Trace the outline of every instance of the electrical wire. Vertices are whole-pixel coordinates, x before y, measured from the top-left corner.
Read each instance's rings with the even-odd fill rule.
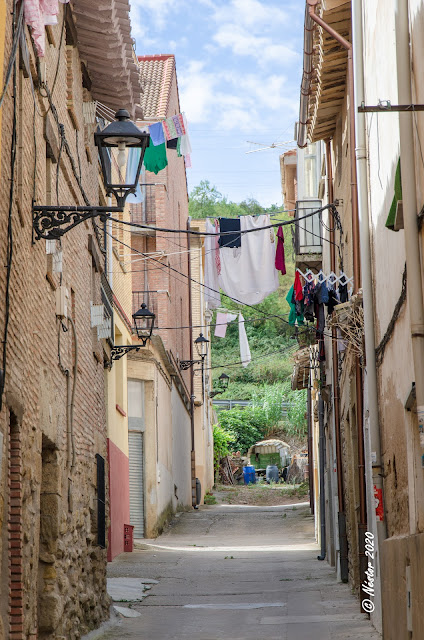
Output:
[[[6,73],[4,86],[0,98],[0,108],[2,106],[12,74],[14,71],[18,46],[21,33],[23,26],[23,13],[24,3],[22,1],[17,22],[15,25],[16,13],[15,3],[14,2],[13,15],[13,36],[11,52],[8,62]]]
[[[167,233],[182,233],[204,237],[209,236],[215,236],[217,233],[196,231],[189,229],[176,229],[162,228],[144,224],[121,220],[109,216],[108,220],[121,224],[138,228],[147,229]],[[238,232],[242,235],[255,232],[282,226],[297,224],[299,221],[304,220],[323,211],[335,209],[335,204],[331,203],[309,213],[296,219],[286,221],[282,221],[262,227],[259,229],[249,229]],[[229,231],[220,233],[220,236],[233,235],[234,231]],[[285,210],[274,213],[285,213]]]
[[[17,80],[16,55],[13,62],[13,105],[12,128],[11,146],[10,155],[10,181],[9,194],[8,219],[6,249],[6,279],[4,329],[3,334],[2,373],[0,377],[0,412],[2,408],[5,384],[7,361],[7,348],[8,332],[10,312],[10,285],[13,257],[13,232],[12,215],[14,196],[15,172],[17,141]],[[16,32],[20,30],[16,27],[16,5],[15,2],[13,7],[12,30],[13,40],[15,40]],[[19,17],[22,21],[22,6]]]

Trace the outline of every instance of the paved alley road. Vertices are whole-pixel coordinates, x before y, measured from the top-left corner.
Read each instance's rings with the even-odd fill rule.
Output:
[[[380,638],[364,615],[360,613],[358,600],[351,595],[349,586],[336,583],[335,574],[328,564],[317,560],[318,547],[313,540],[313,521],[307,506],[243,507],[221,506],[202,507],[197,511],[180,514],[166,534],[130,554],[123,554],[109,565],[109,576],[156,580],[144,601],[131,605],[132,609],[142,613],[138,618],[123,619],[102,635],[102,639],[141,640],[347,640],[376,640]]]

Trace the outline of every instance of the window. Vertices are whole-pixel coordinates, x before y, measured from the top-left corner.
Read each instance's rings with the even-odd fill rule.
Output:
[[[144,382],[140,380],[128,380],[128,425],[130,430],[137,431],[144,431],[145,426],[144,405]]]

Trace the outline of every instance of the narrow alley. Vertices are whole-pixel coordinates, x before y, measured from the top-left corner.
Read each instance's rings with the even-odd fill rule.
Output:
[[[147,544],[140,540],[133,554],[122,554],[109,564],[108,574],[109,592],[119,584],[122,601],[130,599],[134,580],[145,581],[150,588],[141,602],[118,602],[114,604],[142,614],[134,619],[116,616],[105,630],[89,637],[104,640],[120,639],[143,640],[154,638],[161,640],[216,640],[220,638],[235,640],[310,640],[345,640],[380,639],[365,615],[360,613],[358,601],[352,594],[349,586],[336,581],[335,571],[326,563],[317,560],[318,548],[314,541],[314,523],[307,503],[271,507],[257,507],[229,505],[202,506],[196,511],[179,514],[165,534]],[[122,578],[127,578],[127,593]]]

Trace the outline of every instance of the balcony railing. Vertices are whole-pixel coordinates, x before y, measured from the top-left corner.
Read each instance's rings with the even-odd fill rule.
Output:
[[[141,189],[143,196],[143,202],[135,204],[130,204],[131,221],[137,224],[156,224],[156,214],[155,191],[155,185],[141,185]]]
[[[321,211],[303,220],[304,216],[316,210],[321,208],[322,204],[321,200],[305,200],[296,202],[295,220],[301,219],[295,224],[294,241],[295,255],[314,254],[322,254],[322,236]]]

